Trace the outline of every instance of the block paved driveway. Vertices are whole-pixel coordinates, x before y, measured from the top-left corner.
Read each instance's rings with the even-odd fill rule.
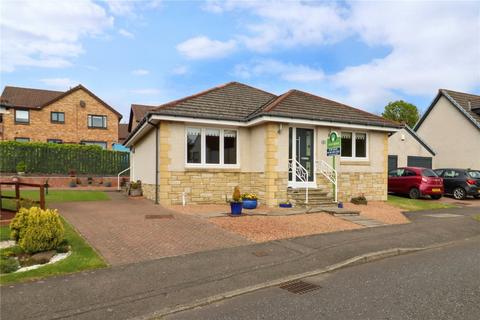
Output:
[[[55,207],[82,235],[106,260],[109,264],[116,265],[136,262],[221,248],[250,244],[251,242],[240,236],[222,229],[210,223],[204,218],[173,212],[146,199],[129,199],[121,193],[111,192],[109,196],[112,201],[92,201],[56,203]],[[173,215],[173,219],[146,219],[146,215]]]

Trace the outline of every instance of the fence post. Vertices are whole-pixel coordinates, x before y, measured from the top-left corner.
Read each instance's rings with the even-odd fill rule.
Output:
[[[41,209],[45,210],[46,209],[45,204],[45,193],[44,186],[40,186],[40,205]]]
[[[15,182],[15,191],[16,207],[17,211],[19,211],[20,207],[20,197],[19,182],[17,182],[19,181]]]

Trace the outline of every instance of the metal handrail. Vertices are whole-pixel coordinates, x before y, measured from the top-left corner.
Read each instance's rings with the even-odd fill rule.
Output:
[[[308,189],[309,173],[307,169],[298,161],[295,159],[289,159],[288,166],[288,172],[293,174],[293,166],[295,163],[295,176],[301,180],[301,181],[306,183],[306,189],[305,204],[308,204]]]
[[[335,187],[335,193],[334,195],[336,203],[338,200],[338,174],[336,170],[326,162],[322,159],[319,163],[317,160],[317,170],[325,176]]]
[[[120,191],[121,190],[120,183],[120,175],[125,172],[131,169],[130,168],[129,166],[128,168],[127,168],[124,170],[118,173],[117,178],[117,191]]]

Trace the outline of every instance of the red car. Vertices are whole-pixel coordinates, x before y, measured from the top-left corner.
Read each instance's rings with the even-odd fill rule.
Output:
[[[432,169],[417,167],[401,167],[403,168],[398,168],[389,172],[388,185],[388,192],[393,193],[405,194],[410,196],[410,198],[415,199],[428,195],[433,199],[440,199],[444,192],[443,181]]]

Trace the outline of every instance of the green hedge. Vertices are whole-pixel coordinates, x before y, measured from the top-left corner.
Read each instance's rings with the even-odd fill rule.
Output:
[[[0,172],[5,172],[12,173],[16,172],[16,165],[20,162],[24,162],[26,166],[26,173],[53,174],[68,174],[73,170],[76,174],[93,175],[116,175],[121,171],[129,167],[129,153],[127,152],[104,150],[99,146],[89,146],[70,144],[61,144],[33,142],[28,143],[22,142],[7,141],[5,142],[0,142]]]

